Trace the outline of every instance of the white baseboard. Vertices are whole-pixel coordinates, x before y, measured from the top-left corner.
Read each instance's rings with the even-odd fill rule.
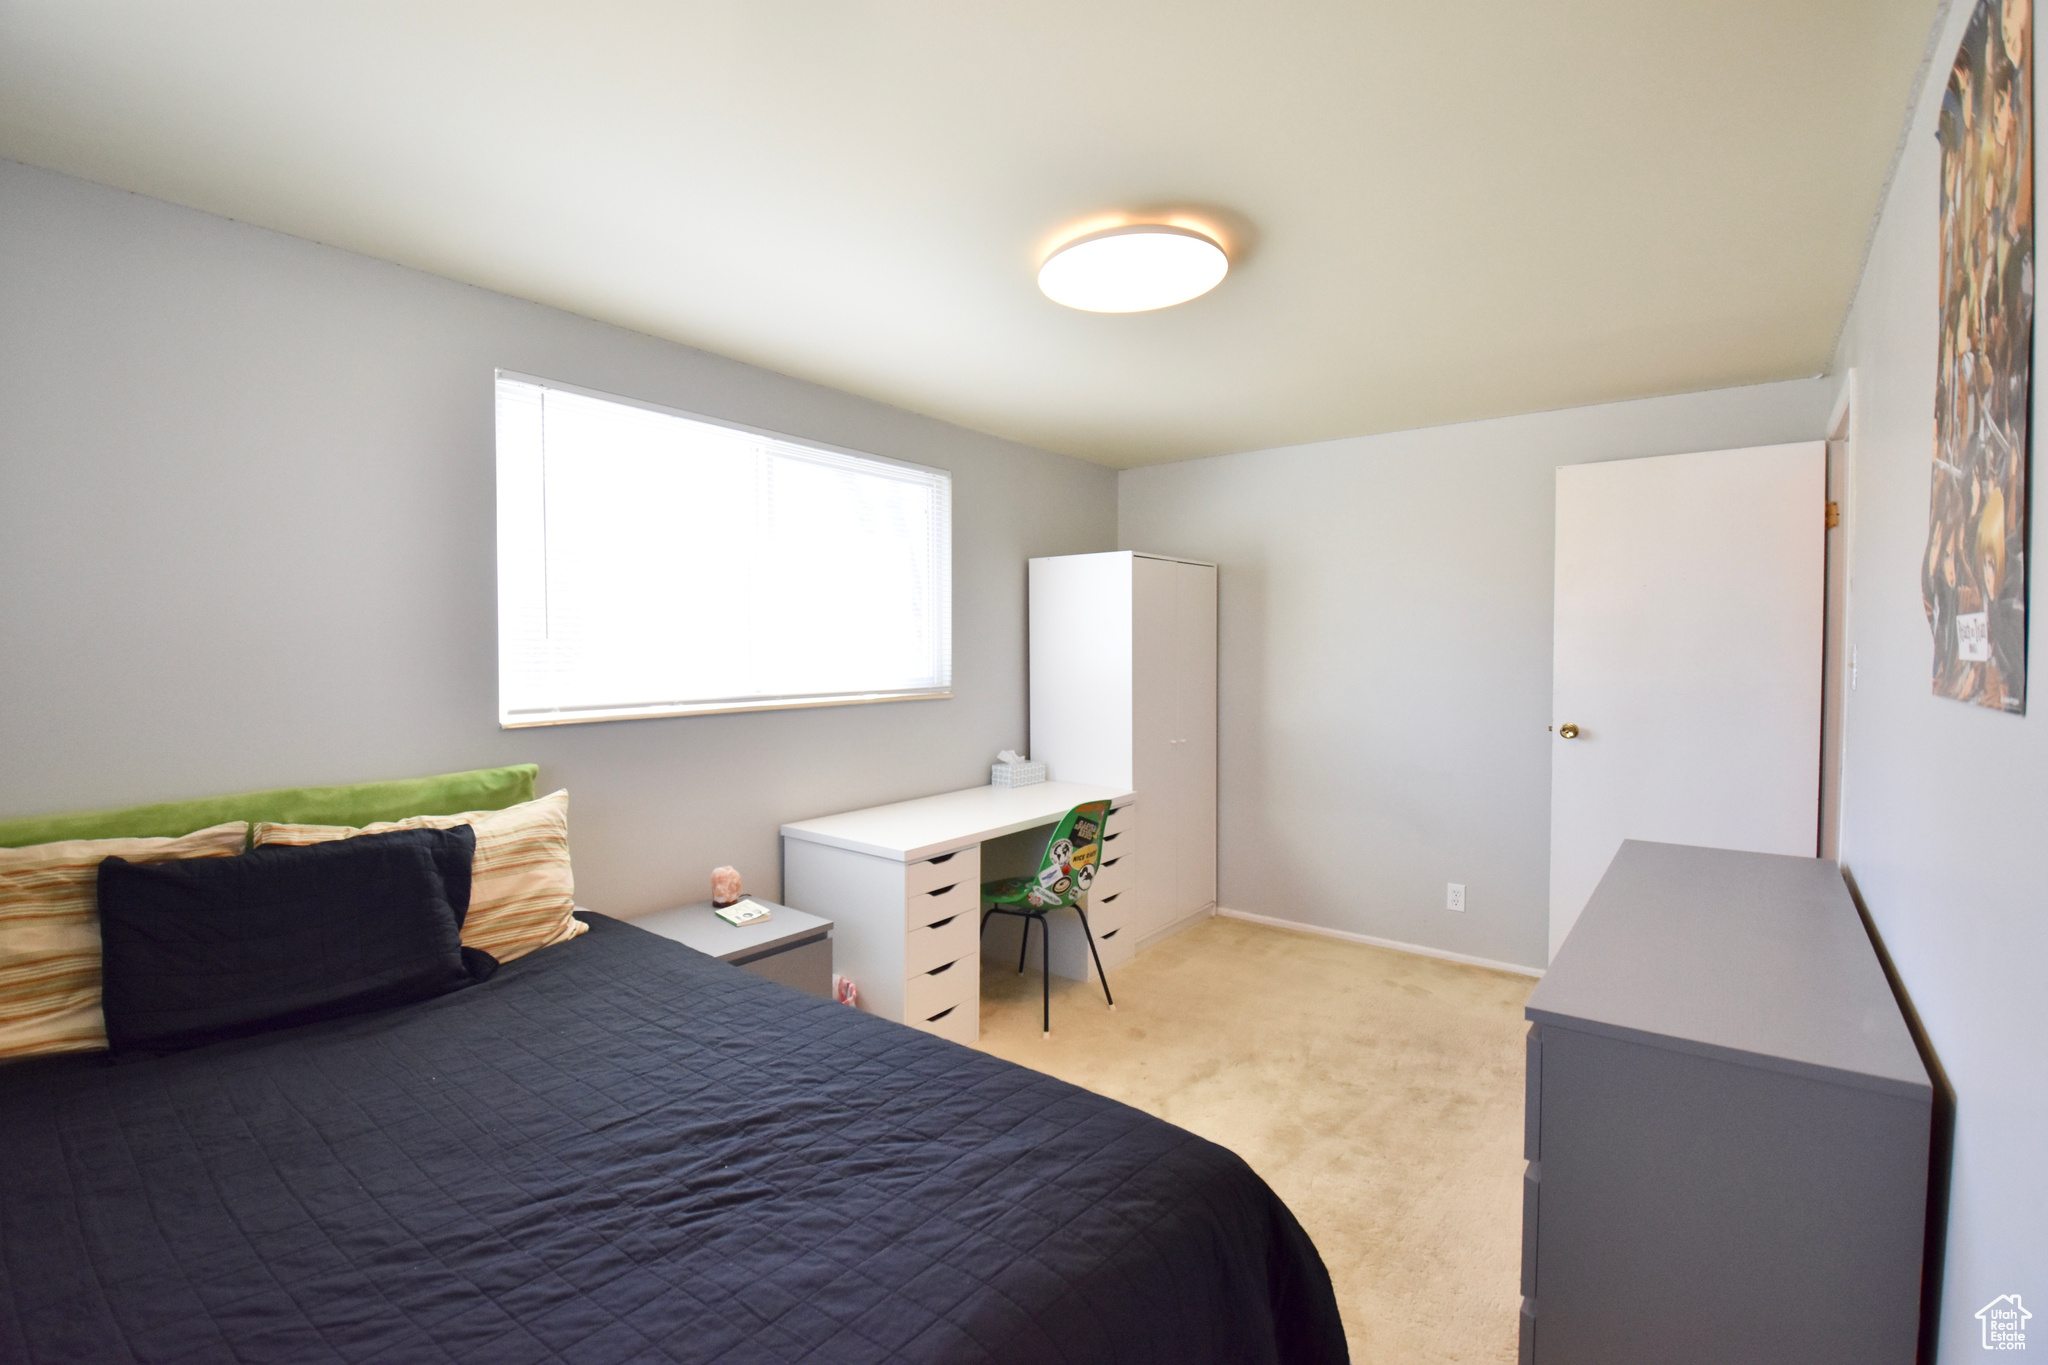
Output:
[[[1308,923],[1288,920],[1218,906],[1214,913],[1221,916],[1304,933],[1321,936],[1537,978],[1544,976],[1543,969],[1489,959],[1426,946],[1386,939]]]

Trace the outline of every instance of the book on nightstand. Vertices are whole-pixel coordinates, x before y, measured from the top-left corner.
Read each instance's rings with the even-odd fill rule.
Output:
[[[730,906],[714,909],[714,913],[721,919],[737,927],[760,923],[771,919],[771,913],[767,906],[745,899]]]

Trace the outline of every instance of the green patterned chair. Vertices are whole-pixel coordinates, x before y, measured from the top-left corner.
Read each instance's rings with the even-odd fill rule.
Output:
[[[1086,917],[1087,892],[1101,863],[1104,827],[1111,807],[1107,801],[1081,804],[1067,813],[1054,828],[1035,876],[1006,878],[982,884],[982,931],[993,913],[1024,919],[1018,971],[1023,973],[1032,922],[1039,922],[1041,939],[1043,1028],[1049,1038],[1049,929],[1042,921],[1052,911],[1070,907],[1076,909],[1110,1009],[1116,1008]]]

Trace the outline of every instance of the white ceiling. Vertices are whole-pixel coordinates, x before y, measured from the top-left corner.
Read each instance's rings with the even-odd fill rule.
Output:
[[[1118,466],[1819,373],[1845,312],[1936,8],[1934,0],[1543,0],[1485,4],[1061,0],[1002,5],[916,0],[281,3],[277,0],[0,0],[0,154],[297,234],[632,327],[1026,442]],[[1035,290],[1037,256],[1059,227],[1109,208],[1214,206],[1247,240],[1230,278],[1207,297],[1158,313],[1107,317],[1060,309]]]

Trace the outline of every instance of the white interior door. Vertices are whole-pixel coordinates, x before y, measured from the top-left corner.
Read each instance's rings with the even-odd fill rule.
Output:
[[[1823,442],[1565,466],[1557,471],[1549,952],[1553,957],[1624,838],[1633,838],[1814,857],[1818,823],[1826,460]]]

